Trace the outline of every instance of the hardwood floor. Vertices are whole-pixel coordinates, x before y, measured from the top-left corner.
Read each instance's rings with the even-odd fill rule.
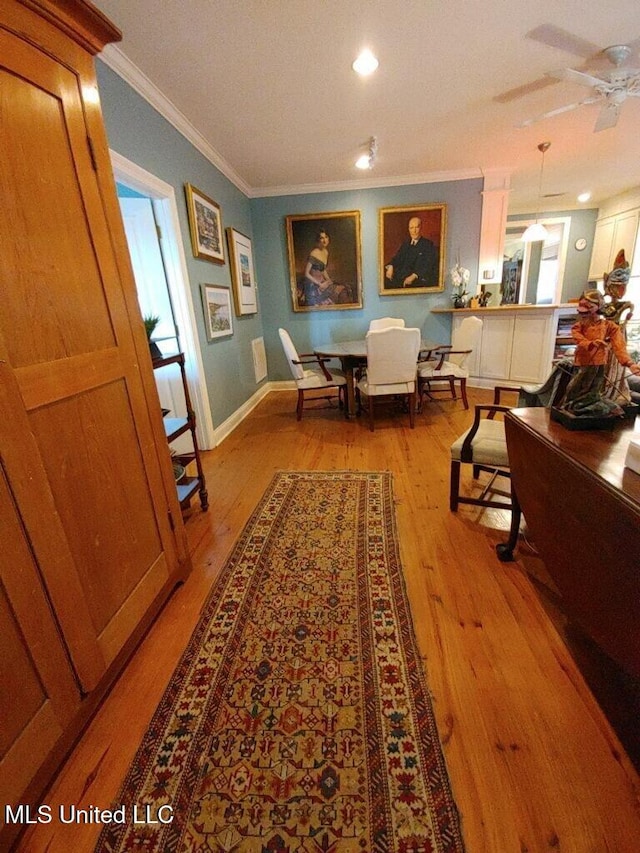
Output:
[[[277,469],[331,470],[336,469],[392,470],[402,558],[415,627],[426,670],[454,795],[459,808],[466,846],[469,853],[535,853],[552,849],[570,853],[632,853],[640,848],[639,779],[631,761],[593,695],[560,633],[567,633],[559,604],[542,564],[524,542],[514,563],[502,565],[495,556],[494,544],[504,540],[508,521],[503,512],[462,506],[456,515],[448,510],[449,446],[472,418],[457,402],[427,403],[412,432],[406,415],[377,412],[375,433],[369,433],[366,417],[347,423],[337,410],[306,411],[300,424],[295,421],[295,392],[272,392],[218,449],[203,454],[211,509],[201,514],[196,500],[186,523],[195,568],[185,584],[177,589],[44,799],[56,811],[60,804],[106,808],[115,802],[121,781],[197,619],[200,608],[229,551]],[[17,849],[25,853],[81,853],[92,850],[100,828],[92,825],[61,825],[57,821],[28,829]],[[470,389],[470,402],[488,402],[488,392]]]

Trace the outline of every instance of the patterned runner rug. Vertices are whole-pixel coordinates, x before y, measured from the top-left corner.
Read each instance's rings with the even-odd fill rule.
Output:
[[[189,644],[152,721],[117,802],[144,822],[112,824],[104,828],[96,851],[232,851],[236,853],[420,853],[463,851],[457,811],[451,793],[433,714],[418,654],[400,564],[393,506],[391,474],[360,472],[284,472],[277,474],[245,528],[210,595]]]

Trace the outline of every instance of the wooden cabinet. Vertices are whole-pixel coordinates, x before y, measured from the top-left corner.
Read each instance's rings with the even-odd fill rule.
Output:
[[[190,434],[191,452],[181,452],[171,455],[175,465],[186,470],[175,478],[179,504],[185,510],[190,504],[192,497],[198,492],[202,510],[206,511],[208,507],[208,495],[205,478],[201,462],[196,432],[196,422],[195,413],[191,404],[185,368],[185,357],[182,352],[171,356],[154,358],[153,363],[154,370],[158,370],[173,364],[178,364],[183,388],[185,404],[185,413],[176,413],[168,412],[164,419],[164,426],[168,445],[186,433]],[[195,467],[195,473],[189,473],[189,467]]]
[[[3,557],[1,612],[3,667],[15,668],[16,702],[3,681],[1,772],[7,803],[15,803],[29,784],[30,796],[38,796],[37,773],[46,757],[49,768],[57,746],[86,720],[87,708],[94,707],[168,594],[190,565],[153,372],[119,211],[97,93],[92,56],[120,34],[92,5],[76,0],[4,0],[0,7],[0,102],[2,106],[2,159],[0,167],[0,241],[2,258],[0,329],[0,502]]]
[[[634,258],[640,222],[640,209],[634,208],[599,220],[596,224],[593,248],[589,272],[589,279],[595,281],[602,281],[604,273],[610,272],[613,267],[616,255],[621,249],[625,250],[626,259],[632,266]]]

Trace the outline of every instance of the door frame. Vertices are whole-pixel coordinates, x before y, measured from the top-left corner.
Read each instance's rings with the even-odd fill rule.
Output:
[[[110,156],[116,181],[150,198],[153,206],[155,215],[162,234],[162,250],[168,286],[183,349],[185,356],[185,366],[191,400],[195,412],[199,447],[204,450],[215,448],[214,428],[201,353],[199,346],[195,314],[183,244],[179,236],[181,232],[174,187],[111,149]]]

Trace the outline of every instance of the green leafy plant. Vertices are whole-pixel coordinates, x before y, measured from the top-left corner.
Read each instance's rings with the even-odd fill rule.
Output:
[[[160,320],[159,316],[153,315],[146,315],[143,319],[148,340],[150,340],[153,333]]]

